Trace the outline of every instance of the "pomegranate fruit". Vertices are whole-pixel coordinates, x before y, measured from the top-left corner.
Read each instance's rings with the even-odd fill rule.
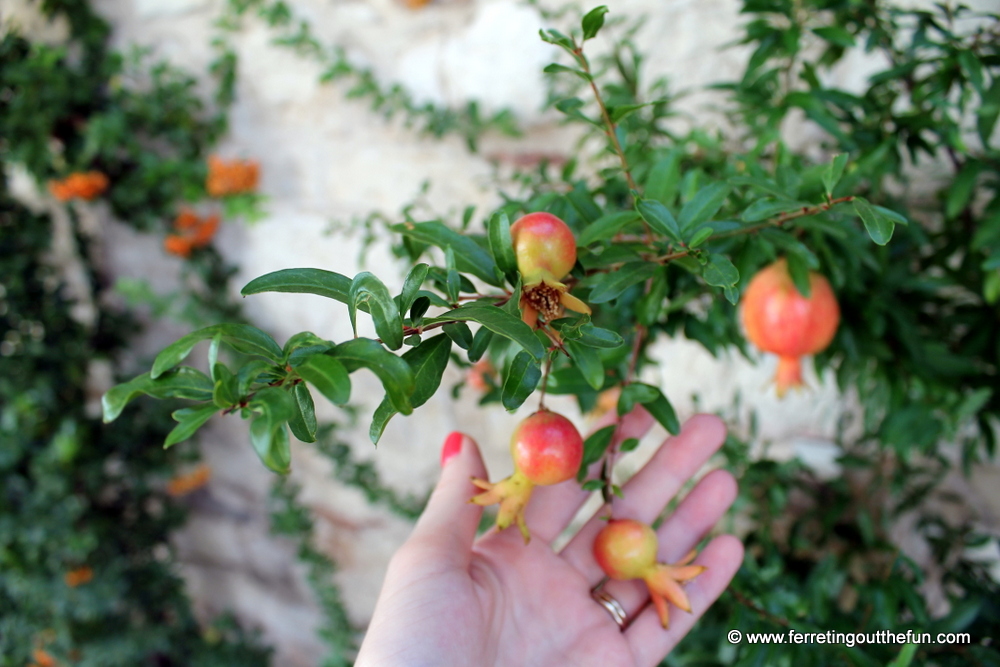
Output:
[[[789,388],[803,386],[800,357],[821,352],[833,339],[840,320],[840,310],[832,289],[826,278],[815,272],[809,272],[810,297],[806,298],[797,290],[788,271],[786,260],[781,259],[758,272],[751,281],[743,298],[742,319],[748,339],[761,350],[779,355],[779,362],[775,382],[778,395],[782,397]]]
[[[590,314],[591,310],[584,302],[568,293],[568,288],[561,281],[572,269],[576,261],[576,244],[574,235],[567,225],[557,216],[543,212],[534,212],[521,217],[511,227],[511,235],[519,272],[522,277],[522,292],[520,304],[524,321],[534,328],[538,326],[538,316],[542,315],[545,321],[551,321],[562,316],[565,308],[578,312]]]
[[[510,447],[515,469],[511,476],[497,483],[491,483],[486,480],[472,479],[473,483],[485,491],[470,499],[474,503],[483,506],[500,503],[496,524],[501,530],[516,522],[527,544],[530,540],[530,534],[525,521],[524,510],[536,485],[546,486],[559,483],[574,477],[581,465],[583,453],[583,440],[575,426],[565,416],[543,409],[529,416],[518,425],[511,438]]]
[[[651,527],[638,521],[627,519],[612,519],[599,533],[595,539],[593,549],[595,560],[610,578],[618,580],[643,579],[649,589],[651,598],[662,625],[666,629],[669,624],[668,602],[687,612],[691,612],[690,601],[680,584],[695,578],[707,568],[689,564],[696,554],[693,550],[677,564],[658,563],[656,559],[658,547],[657,536]]]

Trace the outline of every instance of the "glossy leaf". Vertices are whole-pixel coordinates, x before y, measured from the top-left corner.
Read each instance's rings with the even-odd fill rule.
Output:
[[[583,40],[591,39],[596,36],[604,24],[605,16],[609,11],[607,6],[601,5],[589,11],[583,18],[581,23],[583,32]]]
[[[637,211],[655,232],[677,243],[682,241],[680,227],[673,215],[660,201],[644,199],[638,202]]]
[[[491,285],[499,286],[500,282],[496,276],[497,266],[489,252],[468,237],[455,231],[436,221],[409,223],[393,225],[392,230],[426,244],[441,248],[452,247],[455,254],[456,267],[459,271],[474,275]]]
[[[295,410],[288,423],[293,435],[302,442],[312,443],[316,441],[317,423],[314,404],[311,394],[305,384],[299,382],[292,390]]]
[[[417,263],[408,273],[405,279],[401,293],[398,298],[398,312],[405,313],[409,311],[417,298],[421,287],[427,277],[429,266],[425,263]]]
[[[186,358],[196,344],[203,340],[214,338],[217,334],[221,334],[222,340],[237,351],[246,354],[262,356],[276,362],[282,358],[282,350],[269,335],[253,326],[242,324],[227,323],[209,326],[187,335],[178,340],[161,351],[154,361],[150,376],[155,379],[178,364]]]
[[[603,457],[608,447],[611,443],[616,427],[615,425],[609,425],[599,429],[587,437],[584,441],[584,450],[581,465],[577,475],[577,480],[582,481],[586,476],[588,468]]]
[[[739,281],[739,272],[729,259],[722,255],[713,253],[709,255],[707,264],[703,268],[703,277],[706,283],[713,286],[724,287],[734,285]]]
[[[173,412],[172,417],[179,424],[168,434],[164,444],[164,449],[188,439],[219,410],[213,403],[178,410]]]
[[[597,241],[612,237],[627,225],[640,220],[640,215],[634,211],[622,211],[603,215],[584,228],[577,238],[577,245],[581,247],[587,246]]]
[[[512,362],[504,379],[501,395],[501,401],[504,407],[509,411],[515,410],[522,405],[527,398],[536,388],[541,378],[541,371],[538,361],[530,354],[523,350],[517,354]]]
[[[436,393],[448,364],[451,347],[451,341],[447,335],[438,335],[409,350],[402,355],[402,359],[411,367],[414,379],[414,389],[411,401],[413,408],[420,407]],[[373,443],[377,444],[388,422],[397,412],[387,399],[383,399],[373,415],[373,420],[369,430],[369,436]]]
[[[455,322],[444,325],[443,330],[445,334],[461,348],[465,350],[469,350],[473,342],[473,335],[471,330],[465,322]]]
[[[689,201],[683,207],[678,218],[681,232],[686,233],[700,224],[709,220],[717,213],[729,195],[730,187],[724,183],[714,183],[703,188]]]
[[[357,336],[356,317],[356,307],[362,303],[367,304],[378,336],[389,349],[396,350],[402,347],[403,334],[401,317],[397,304],[384,284],[374,275],[369,272],[362,272],[357,275],[352,282],[349,294],[349,312],[353,330]]]
[[[744,211],[741,218],[744,222],[755,222],[776,217],[784,213],[801,210],[809,205],[804,203],[790,200],[778,200],[770,198],[763,198],[755,201],[748,207]]]
[[[481,326],[474,335],[472,344],[468,351],[468,360],[473,363],[479,361],[483,356],[487,350],[489,345],[493,338],[494,333],[484,326]]]
[[[849,158],[848,153],[842,153],[835,156],[827,166],[823,173],[822,180],[826,194],[831,197],[834,190],[842,177]]]
[[[616,298],[629,287],[648,279],[654,275],[657,269],[657,265],[649,262],[631,262],[622,266],[619,270],[605,274],[593,287],[587,301],[593,304],[604,303]]]
[[[343,303],[348,302],[351,279],[339,273],[316,268],[295,268],[272,272],[251,280],[241,291],[242,296],[266,292],[307,293],[334,299]]]
[[[879,245],[886,245],[892,237],[894,226],[894,222],[884,215],[878,212],[863,198],[858,197],[853,200],[854,209],[862,220],[867,231],[874,242]]]
[[[340,405],[346,404],[350,398],[351,388],[351,382],[347,370],[343,364],[335,358],[326,354],[315,354],[304,359],[295,369],[299,376],[314,387],[329,400],[335,404]]]
[[[410,414],[413,408],[410,400],[414,387],[414,378],[409,365],[399,357],[389,352],[375,341],[363,338],[358,338],[338,345],[332,353],[335,358],[342,363],[348,372],[352,372],[358,368],[367,367],[379,377],[393,407],[402,414]]]
[[[564,344],[572,359],[586,381],[595,390],[601,389],[604,383],[604,368],[598,353],[594,348],[581,345],[575,341],[567,340]]]
[[[102,396],[103,422],[109,423],[118,417],[129,402],[141,394],[145,394],[159,399],[178,398],[200,401],[208,401],[212,399],[213,384],[210,378],[199,370],[189,367],[181,367],[170,370],[153,380],[148,372],[138,376],[127,382],[114,386]]]
[[[535,335],[531,328],[520,319],[497,307],[477,304],[471,304],[449,311],[432,321],[446,321],[450,320],[471,321],[481,324],[496,333],[517,343],[535,358],[540,360],[545,355],[545,348]]]
[[[491,216],[487,224],[488,230],[488,237],[491,251],[498,268],[506,276],[514,276],[517,271],[517,264],[510,229],[511,223],[506,213],[500,211]]]

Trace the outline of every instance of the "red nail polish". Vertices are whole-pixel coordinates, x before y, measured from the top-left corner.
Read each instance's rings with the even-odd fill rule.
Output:
[[[446,439],[442,448],[440,462],[442,467],[453,457],[461,451],[463,438],[463,434],[459,432],[452,432]]]

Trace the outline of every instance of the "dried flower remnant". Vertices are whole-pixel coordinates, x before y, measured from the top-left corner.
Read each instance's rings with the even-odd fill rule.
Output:
[[[238,159],[227,161],[213,155],[208,158],[209,172],[206,181],[206,188],[209,196],[216,197],[252,192],[257,189],[259,181],[259,165],[256,161]]]
[[[109,185],[109,180],[103,173],[96,171],[75,172],[63,179],[50,181],[48,185],[49,190],[56,199],[63,202],[75,199],[92,200],[104,193]]]

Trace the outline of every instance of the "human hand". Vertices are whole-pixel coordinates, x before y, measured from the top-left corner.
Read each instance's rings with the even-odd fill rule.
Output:
[[[742,562],[743,546],[736,538],[726,535],[715,537],[694,561],[708,569],[685,586],[693,613],[673,611],[669,629],[662,628],[642,581],[608,581],[603,589],[621,603],[628,615],[628,626],[621,630],[607,610],[591,597],[591,591],[605,576],[591,555],[594,538],[605,524],[606,508],[588,520],[558,553],[550,544],[568,525],[589,494],[572,481],[536,489],[526,513],[533,540],[526,546],[517,530],[491,531],[477,540],[475,536],[483,508],[468,502],[477,491],[469,479],[488,476],[474,440],[454,432],[444,444],[441,478],[413,532],[393,558],[355,667],[447,665],[474,666],[588,665],[653,667],[678,643],[727,586]],[[647,464],[623,486],[624,498],[614,500],[614,517],[650,522],[723,443],[726,431],[722,421],[711,415],[698,415],[686,422],[680,435],[667,439]],[[736,482],[728,472],[717,469],[703,477],[659,529],[659,561],[674,563],[695,547],[726,511],[736,496]],[[653,419],[640,407],[624,418],[617,435],[619,441],[645,435]]]

